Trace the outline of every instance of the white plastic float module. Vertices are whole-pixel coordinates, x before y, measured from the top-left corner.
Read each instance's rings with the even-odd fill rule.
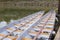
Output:
[[[23,40],[21,39],[25,36],[27,36],[28,32],[28,30],[31,30],[33,25],[32,25],[26,30],[24,30],[26,31],[21,34],[23,35],[19,35],[21,36],[17,39],[19,40]],[[45,16],[49,15],[47,14],[42,18],[45,18]],[[35,23],[41,21],[39,20],[35,22]],[[34,24],[34,25],[35,25],[36,24]]]
[[[53,24],[48,26],[44,26],[47,27],[45,29],[43,29],[43,33],[44,31],[48,33],[44,35],[42,34],[40,35],[40,37],[46,38],[46,40],[49,40],[50,34],[53,32],[54,24],[55,23],[55,16],[56,16],[56,14],[54,10],[53,13],[50,19],[48,20],[47,25],[49,24]],[[53,21],[50,21],[50,22],[52,22],[52,23],[48,23],[49,22],[49,20],[53,19]],[[53,17],[54,14],[54,17]],[[47,28],[47,29],[46,29]]]

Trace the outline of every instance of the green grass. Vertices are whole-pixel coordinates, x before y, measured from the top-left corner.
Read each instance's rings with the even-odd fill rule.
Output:
[[[46,8],[34,9],[30,9],[24,8],[26,9],[14,8],[0,8],[0,21],[4,20],[8,22],[12,19],[14,19],[14,20],[22,18],[28,15],[32,14],[41,10],[44,10],[46,14],[50,9],[51,8]],[[56,8],[56,10],[57,10],[57,9]]]
[[[9,21],[11,19],[19,19],[26,16],[36,12],[40,10],[36,10],[26,9],[17,9],[5,8],[6,9],[1,9],[0,12],[0,21],[5,20],[5,21]]]

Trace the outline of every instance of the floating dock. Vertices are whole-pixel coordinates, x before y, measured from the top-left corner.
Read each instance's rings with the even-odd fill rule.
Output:
[[[54,32],[53,30],[55,21],[56,13],[55,11],[50,11],[44,15],[43,16],[44,12],[45,11],[39,11],[41,12],[36,12],[36,13],[23,18],[16,21],[10,23],[5,27],[1,29],[0,30],[0,40],[49,40],[50,39],[50,35]]]

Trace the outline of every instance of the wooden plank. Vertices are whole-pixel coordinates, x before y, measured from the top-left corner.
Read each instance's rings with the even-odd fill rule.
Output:
[[[54,40],[60,40],[60,26],[59,29]]]

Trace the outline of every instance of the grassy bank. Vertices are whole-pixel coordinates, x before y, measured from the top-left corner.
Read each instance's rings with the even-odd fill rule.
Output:
[[[8,22],[9,21],[12,19],[16,19],[14,20],[22,18],[28,15],[32,14],[41,10],[44,10],[45,12],[45,13],[49,11],[50,9],[50,8],[38,9],[29,9],[25,8],[27,9],[14,8],[0,8],[0,21],[4,20]]]
[[[9,21],[11,19],[19,19],[26,16],[36,12],[40,10],[33,10],[29,9],[31,10],[27,9],[17,9],[7,8],[3,8],[5,9],[0,9],[0,21],[5,20],[5,21]]]

